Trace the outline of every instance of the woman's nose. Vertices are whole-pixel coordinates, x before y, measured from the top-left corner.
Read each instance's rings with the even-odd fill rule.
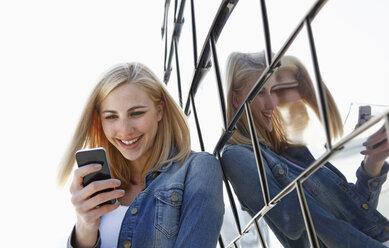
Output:
[[[277,104],[277,99],[275,95],[271,94],[267,94],[266,96],[265,103],[265,107],[268,109],[275,109],[275,108]]]
[[[134,132],[134,126],[131,120],[127,118],[123,118],[119,123],[118,129],[119,131],[122,135],[126,135],[130,134]]]

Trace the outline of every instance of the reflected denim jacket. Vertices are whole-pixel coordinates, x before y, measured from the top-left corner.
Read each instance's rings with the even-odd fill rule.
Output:
[[[389,166],[386,162],[379,177],[369,177],[364,170],[362,164],[356,172],[357,180],[356,184],[348,183],[342,173],[328,162],[303,183],[304,191],[319,242],[321,247],[385,247],[380,243],[389,240],[389,221],[376,210],[378,199],[382,185],[386,179]],[[262,209],[264,205],[253,149],[251,145],[228,145],[224,148],[221,161],[228,180],[229,180],[241,204],[243,210],[247,211],[252,216]],[[315,160],[307,148],[303,147],[290,148],[281,156],[275,153],[265,144],[261,143],[261,149],[271,199],[275,196]],[[294,189],[266,214],[264,218],[284,247],[310,247],[296,191]]]
[[[219,163],[215,157],[205,152],[191,153],[187,161],[180,167],[177,162],[171,162],[156,171],[150,173],[145,177],[146,187],[135,199],[130,206],[124,217],[121,228],[118,241],[118,247],[130,247],[134,248],[151,247],[159,247],[163,248],[174,247],[185,247],[212,248],[216,247],[217,242],[223,219],[224,211],[222,180],[222,171]],[[68,243],[68,247],[73,247],[74,229]],[[100,237],[94,247],[100,247],[101,242]]]

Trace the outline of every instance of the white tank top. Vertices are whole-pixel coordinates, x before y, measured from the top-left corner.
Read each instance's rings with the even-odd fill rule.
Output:
[[[100,226],[99,228],[101,240],[101,248],[116,248],[121,227],[125,214],[129,207],[127,206],[121,206],[121,204],[118,208],[100,217]]]

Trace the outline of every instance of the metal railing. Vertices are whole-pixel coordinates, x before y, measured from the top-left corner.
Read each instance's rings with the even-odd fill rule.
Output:
[[[269,25],[265,0],[260,0],[261,12],[265,43],[265,50],[267,66],[236,113],[231,122],[227,124],[225,101],[223,91],[222,77],[220,71],[217,49],[217,43],[219,36],[239,0],[222,0],[205,40],[199,58],[197,54],[197,42],[195,9],[194,0],[190,1],[193,44],[194,72],[190,85],[187,99],[184,105],[182,97],[181,77],[180,72],[178,50],[178,42],[184,22],[183,15],[186,1],[182,0],[179,7],[177,0],[175,2],[173,34],[172,32],[170,49],[168,49],[167,39],[168,16],[170,5],[170,0],[166,0],[162,30],[162,35],[165,40],[164,82],[168,84],[172,70],[173,53],[175,56],[179,102],[187,116],[193,113],[200,146],[204,152],[204,143],[195,103],[195,99],[198,88],[204,75],[213,65],[216,75],[218,94],[222,113],[224,130],[215,147],[213,153],[221,163],[221,151],[235,131],[237,123],[245,111],[248,120],[253,147],[264,201],[265,205],[249,222],[246,226],[242,228],[231,188],[224,175],[224,183],[238,232],[238,236],[233,239],[229,244],[225,245],[221,236],[219,238],[219,247],[238,247],[238,241],[254,226],[259,238],[261,247],[266,247],[263,236],[257,222],[285,196],[296,189],[311,247],[319,247],[315,229],[305,197],[302,183],[338,152],[344,148],[345,144],[380,121],[384,119],[387,130],[389,130],[389,110],[376,116],[360,127],[333,145],[331,141],[328,106],[320,71],[311,23],[327,1],[319,0],[314,3],[278,51],[274,54],[272,50]],[[250,104],[267,81],[278,68],[281,60],[304,26],[306,28],[309,42],[309,47],[313,65],[317,90],[320,117],[323,123],[326,137],[326,151],[287,186],[273,198],[270,197],[265,170],[262,160],[261,150],[254,125]]]

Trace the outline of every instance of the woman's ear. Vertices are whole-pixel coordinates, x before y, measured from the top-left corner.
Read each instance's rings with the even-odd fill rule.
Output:
[[[162,119],[164,111],[165,106],[165,102],[162,100],[161,99],[160,104],[157,105],[157,116],[159,122]]]
[[[239,109],[238,108],[240,105],[240,101],[239,101],[237,93],[234,91],[233,90],[231,95],[232,97],[232,104],[235,109]]]

